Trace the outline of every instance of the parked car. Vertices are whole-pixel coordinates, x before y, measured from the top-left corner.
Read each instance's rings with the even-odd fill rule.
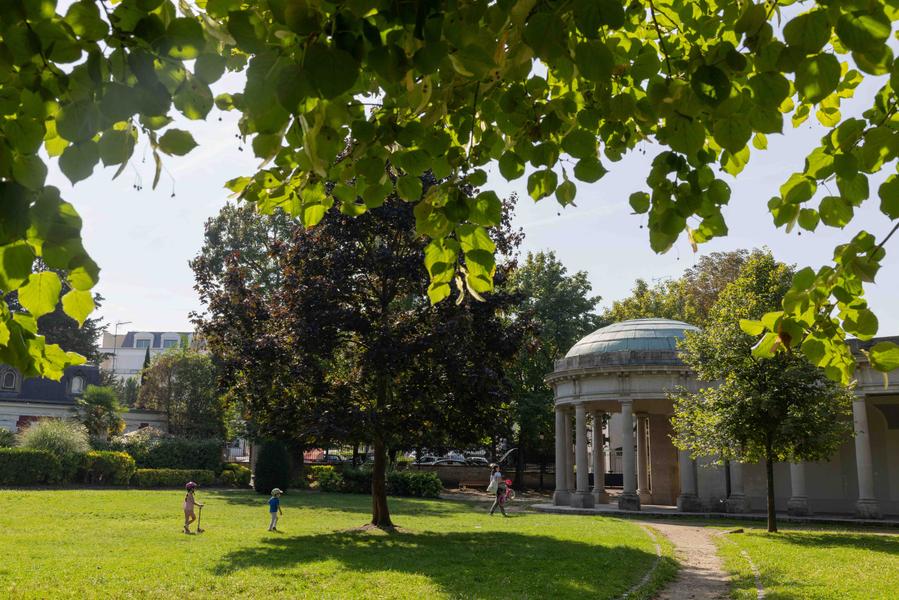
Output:
[[[486,458],[482,457],[473,456],[471,457],[466,457],[465,462],[470,466],[485,466],[483,467],[489,466],[489,462]]]
[[[464,460],[448,459],[440,459],[433,463],[436,466],[459,465],[465,465],[467,464]]]
[[[322,455],[318,460],[314,461],[317,464],[342,464],[344,461],[344,459],[338,455],[328,454],[330,455]]]
[[[413,464],[420,465],[432,465],[439,460],[437,456],[427,455],[423,456],[417,461]]]

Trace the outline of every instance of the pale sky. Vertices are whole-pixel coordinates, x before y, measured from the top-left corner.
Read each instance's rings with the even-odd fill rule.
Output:
[[[619,163],[603,162],[610,172],[596,184],[578,183],[577,205],[563,209],[551,197],[535,204],[526,193],[526,176],[509,184],[495,171],[485,187],[504,195],[517,191],[520,197],[515,221],[525,230],[524,251],[553,250],[570,271],[586,270],[602,306],[627,295],[637,277],[651,281],[678,276],[705,252],[768,246],[779,260],[817,268],[830,263],[833,247],[865,228],[881,238],[892,225],[878,210],[877,188],[890,169],[871,183],[872,198],[856,212],[856,217],[846,231],[820,226],[815,233],[787,234],[773,226],[766,204],[792,172],[802,170],[804,158],[823,133],[822,127],[808,122],[795,131],[786,120],[785,136],[769,135],[769,150],[753,152],[753,158],[738,180],[722,175],[732,188],[731,202],[724,212],[731,234],[700,246],[699,254],[694,254],[684,236],[667,254],[657,255],[649,249],[645,215],[631,215],[628,198],[632,192],[644,188],[649,162],[660,150],[658,146],[645,144],[646,155],[635,152]],[[49,183],[61,188],[64,198],[73,203],[84,219],[84,245],[102,268],[98,291],[106,298],[100,313],[111,326],[117,321],[132,321],[118,330],[191,330],[188,313],[200,308],[188,262],[201,249],[204,220],[217,213],[228,197],[223,182],[235,176],[252,174],[258,162],[249,148],[239,151],[235,113],[223,113],[213,108],[208,123],[180,120],[175,126],[191,130],[200,146],[186,157],[164,157],[166,169],[156,190],[152,191],[153,161],[144,141],[136,148],[132,163],[115,182],[111,178],[116,169],[97,167],[92,177],[72,187],[51,160]],[[880,321],[880,335],[899,335],[899,235],[887,245],[887,258],[867,296]],[[214,92],[239,90],[241,80],[232,76],[215,86]],[[858,91],[868,101],[879,82]],[[844,108],[844,117],[859,111]]]

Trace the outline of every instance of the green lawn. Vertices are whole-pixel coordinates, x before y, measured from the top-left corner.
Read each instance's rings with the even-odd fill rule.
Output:
[[[348,531],[366,522],[369,498],[361,496],[296,493],[283,497],[282,533],[268,533],[267,498],[244,492],[198,492],[198,501],[207,503],[203,516],[204,535],[187,536],[182,533],[181,491],[95,490],[0,490],[0,597],[91,597],[228,598],[232,597],[389,598],[455,597],[508,598],[617,597],[638,582],[656,561],[655,545],[636,523],[616,519],[519,513],[510,518],[489,517],[481,506],[444,501],[390,499],[395,521],[405,530],[401,533]],[[672,574],[673,568],[666,555],[650,582],[656,586]],[[670,546],[664,542],[664,553],[670,556]]]
[[[746,552],[759,570],[762,584],[768,599],[863,600],[893,600],[899,597],[899,535],[884,535],[824,529],[783,530],[776,534],[769,534],[762,529],[746,529],[744,534],[729,534],[721,537],[718,545],[726,567],[733,576],[733,596],[740,600],[756,599],[755,579],[741,550]]]

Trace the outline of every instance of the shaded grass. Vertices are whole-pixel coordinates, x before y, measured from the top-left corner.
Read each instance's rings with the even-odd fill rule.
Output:
[[[5,558],[0,567],[0,597],[146,597],[157,598],[189,595],[196,598],[280,596],[306,598],[419,598],[423,597],[614,598],[634,586],[656,561],[655,544],[635,523],[609,518],[519,513],[506,520],[465,503],[410,499],[391,499],[391,508],[403,532],[350,531],[367,521],[370,503],[366,496],[296,493],[283,497],[282,533],[268,533],[267,498],[247,492],[199,492],[198,501],[206,503],[202,518],[205,534],[190,537],[181,533],[181,491],[108,490],[0,491],[0,550]],[[640,597],[647,597],[672,574],[660,563]]]
[[[735,599],[756,599],[755,578],[747,561],[740,551],[746,551],[759,570],[762,584],[767,599],[849,599],[867,600],[899,598],[899,535],[852,532],[835,529],[782,529],[780,533],[770,534],[761,528],[747,528],[743,525],[745,533],[727,534],[718,539],[717,543],[726,568],[732,575],[732,592]]]

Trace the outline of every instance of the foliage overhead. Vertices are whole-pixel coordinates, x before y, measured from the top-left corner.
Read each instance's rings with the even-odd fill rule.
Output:
[[[0,359],[26,373],[59,377],[63,367],[80,359],[44,342],[33,320],[56,306],[62,284],[54,273],[33,273],[34,257],[65,271],[72,288],[62,306],[73,318],[83,310],[100,271],[80,243],[81,218],[55,187],[45,186],[48,156],[73,183],[89,177],[100,163],[123,171],[139,142],[146,143],[155,163],[154,187],[158,182],[164,157],[188,154],[197,144],[190,133],[172,125],[176,113],[187,119],[207,119],[212,108],[240,111],[240,133],[263,163],[256,172],[230,180],[227,188],[266,214],[279,207],[311,227],[333,206],[352,216],[382,205],[392,192],[415,204],[416,228],[431,239],[425,259],[432,280],[427,292],[434,303],[449,297],[455,276],[476,296],[492,290],[495,261],[487,229],[499,224],[500,200],[492,190],[465,198],[460,187],[484,185],[490,163],[508,180],[526,177],[528,192],[536,201],[552,196],[563,206],[577,199],[578,182],[599,181],[611,164],[645,141],[660,145],[643,188],[629,196],[633,211],[648,214],[649,243],[656,252],[667,251],[683,234],[693,246],[728,233],[721,209],[730,201],[730,187],[719,171],[735,178],[771,136],[815,117],[828,131],[766,205],[776,225],[791,230],[849,226],[857,208],[870,197],[872,176],[892,169],[899,154],[897,102],[899,67],[890,44],[899,9],[895,0],[820,1],[793,8],[795,0],[758,3],[751,0],[564,0],[270,1],[208,0],[83,0],[58,6],[54,1],[10,0],[0,5],[0,129],[0,192],[4,200],[0,224],[0,285],[5,293],[20,288],[28,314],[0,313]],[[876,278],[890,233],[862,231],[836,248],[832,265],[799,271],[774,328],[764,327],[763,348],[798,348],[832,377],[849,380],[855,367],[845,336],[869,339],[878,325],[863,297],[864,285]],[[892,174],[877,189],[881,212],[890,220],[899,219],[899,175]],[[860,115],[843,115],[842,104],[867,77],[880,86]],[[870,349],[870,363],[882,371],[899,362],[899,346],[886,342]],[[210,86],[228,71],[244,71],[245,88],[214,95]],[[427,170],[442,181],[419,200],[420,176]]]
[[[828,460],[851,435],[850,407],[852,395],[845,387],[828,379],[822,370],[795,353],[780,353],[767,358],[757,358],[752,350],[756,339],[742,330],[737,319],[772,319],[773,312],[789,289],[793,273],[786,265],[776,262],[770,253],[756,252],[748,257],[738,277],[721,292],[702,331],[689,333],[681,346],[681,357],[695,372],[698,380],[718,383],[694,393],[676,394],[672,422],[677,446],[694,454],[747,463],[766,462],[768,474],[768,508],[769,530],[775,530],[773,463],[780,461],[796,462]]]

